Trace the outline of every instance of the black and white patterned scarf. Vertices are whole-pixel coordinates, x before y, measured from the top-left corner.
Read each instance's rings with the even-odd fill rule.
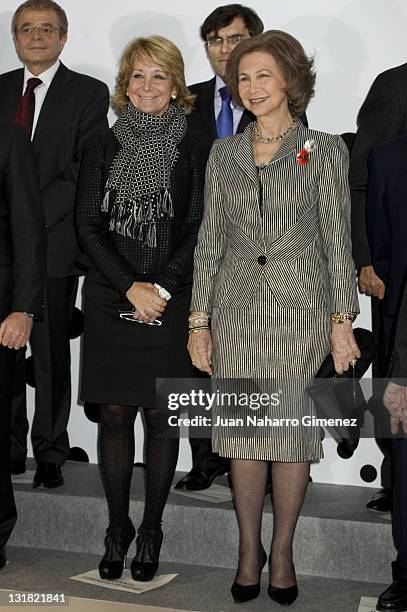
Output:
[[[121,235],[140,240],[146,246],[157,247],[156,230],[156,222],[159,217],[174,217],[171,195],[171,172],[179,156],[178,145],[186,131],[186,119],[184,110],[178,105],[171,103],[167,111],[161,116],[141,112],[129,102],[112,128],[113,132],[121,147],[114,159],[106,182],[102,210],[109,214],[109,229]]]

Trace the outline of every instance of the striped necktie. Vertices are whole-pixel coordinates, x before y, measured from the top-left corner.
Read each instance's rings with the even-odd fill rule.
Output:
[[[218,138],[222,138],[233,135],[233,114],[230,103],[231,99],[227,92],[227,86],[219,88],[219,92],[222,99],[222,104],[221,109],[216,121],[217,127]]]

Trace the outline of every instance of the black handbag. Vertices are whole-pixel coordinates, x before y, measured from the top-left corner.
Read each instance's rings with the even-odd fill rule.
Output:
[[[360,437],[360,430],[364,422],[364,414],[368,407],[359,380],[366,372],[373,360],[376,349],[373,333],[363,328],[357,328],[353,330],[361,355],[355,366],[351,367],[341,375],[336,374],[332,355],[330,354],[325,358],[316,376],[316,381],[305,390],[314,402],[318,418],[356,421],[356,425],[336,424],[332,426],[327,426],[328,430],[338,443],[337,453],[343,458],[350,458],[358,446]]]

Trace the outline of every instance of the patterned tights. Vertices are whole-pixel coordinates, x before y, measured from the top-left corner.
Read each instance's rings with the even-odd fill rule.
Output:
[[[138,411],[136,407],[113,405],[101,405],[101,420],[98,439],[99,463],[101,475],[109,511],[109,527],[123,527],[126,523],[129,511],[130,486],[133,470],[135,444],[134,437],[134,423]],[[178,457],[179,441],[174,435],[173,429],[168,426],[168,415],[156,409],[149,408],[143,410],[146,427],[146,466],[144,515],[142,523],[143,527],[153,530],[160,529],[162,516],[174,475]]]

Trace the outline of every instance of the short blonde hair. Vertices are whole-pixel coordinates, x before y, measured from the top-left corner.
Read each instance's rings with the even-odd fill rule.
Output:
[[[289,109],[292,115],[298,117],[304,114],[310,100],[314,96],[315,75],[313,58],[308,58],[300,42],[288,33],[278,30],[270,30],[255,37],[244,40],[232,51],[228,61],[225,79],[228,84],[230,94],[239,106],[243,106],[238,89],[239,66],[241,59],[245,56],[255,52],[265,52],[272,56],[280,68],[286,84],[285,92],[288,98]]]
[[[121,113],[127,103],[127,90],[134,63],[137,58],[146,58],[152,61],[161,67],[172,79],[176,95],[175,101],[185,110],[186,114],[190,114],[196,96],[191,94],[186,86],[184,70],[184,63],[181,52],[176,45],[165,37],[156,35],[148,37],[138,37],[129,42],[124,50],[120,60],[119,65],[115,88],[112,98],[112,105],[116,112]]]

